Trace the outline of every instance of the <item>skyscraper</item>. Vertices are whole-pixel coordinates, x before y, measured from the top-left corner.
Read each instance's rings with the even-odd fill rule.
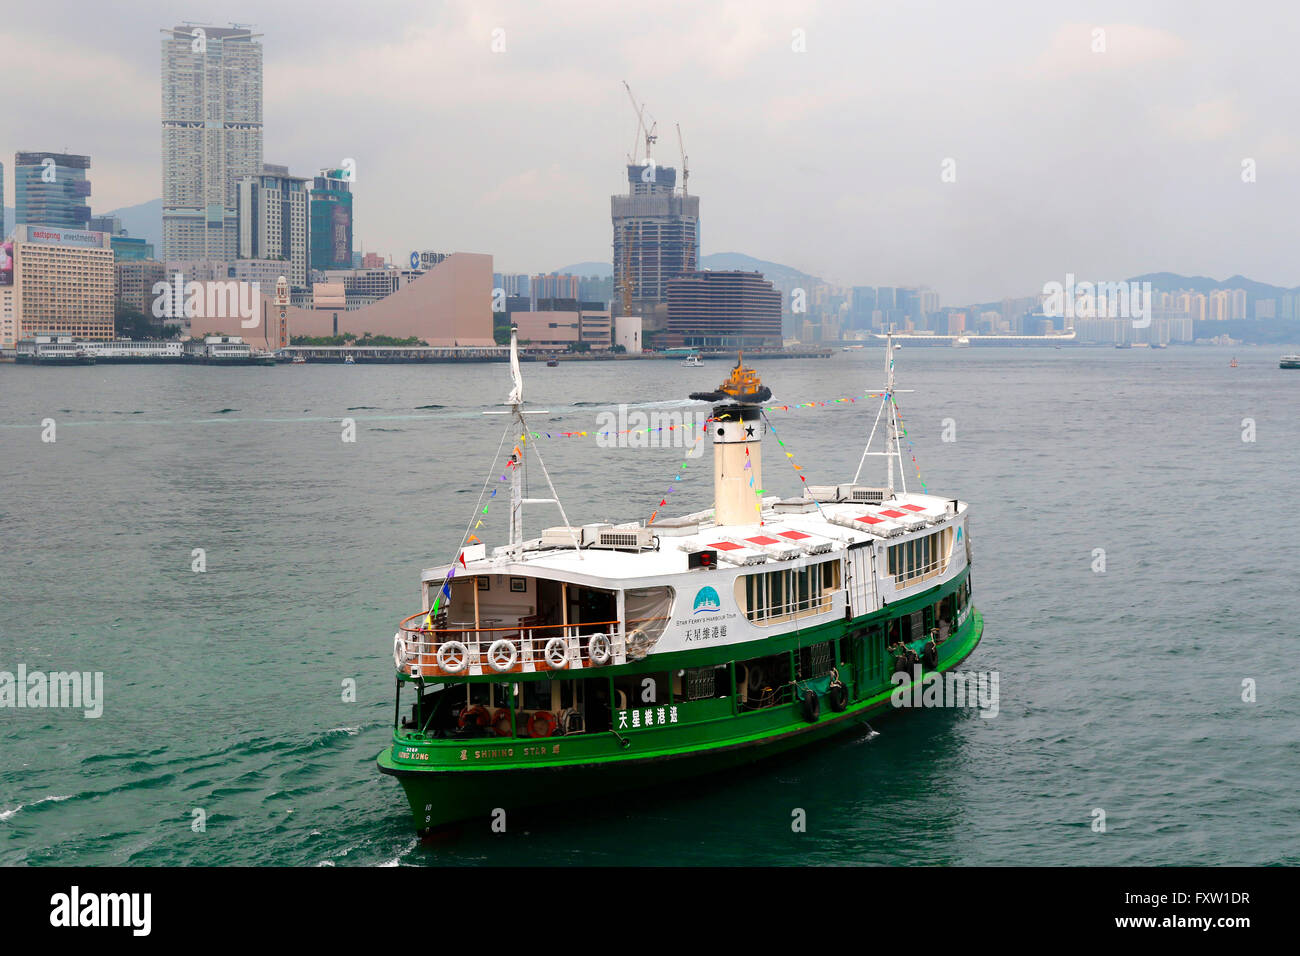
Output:
[[[290,176],[287,166],[264,165],[260,175],[240,178],[238,185],[238,258],[242,260],[280,260],[284,263],[280,274],[285,275],[292,288],[307,288],[308,240],[307,178]]]
[[[697,268],[699,243],[699,198],[676,188],[676,169],[650,163],[631,163],[627,167],[628,195],[612,197],[614,306],[616,313],[638,314],[644,316],[646,331],[663,330],[667,319],[668,283],[678,276],[694,273]]]
[[[185,25],[163,31],[161,50],[162,97],[163,257],[169,260],[228,260],[237,257],[237,182],[241,177],[261,174],[263,151],[262,48],[248,28]]]
[[[353,199],[350,189],[350,177],[345,169],[322,169],[314,179],[310,194],[310,268],[314,270],[336,270],[353,268]]]
[[[29,152],[17,152],[15,159],[15,224],[46,227],[56,229],[87,229],[91,214],[88,202],[92,186],[86,176],[90,166],[90,156],[49,152]]]

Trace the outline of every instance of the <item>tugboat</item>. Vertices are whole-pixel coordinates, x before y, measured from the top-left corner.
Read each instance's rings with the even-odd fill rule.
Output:
[[[714,406],[705,426],[713,445],[714,507],[697,513],[618,524],[571,524],[530,433],[529,417],[544,414],[525,407],[516,341],[512,333],[508,423],[509,541],[490,551],[474,532],[487,499],[481,499],[451,562],[422,572],[419,611],[401,620],[392,642],[396,674],[393,739],[378,756],[378,770],[398,778],[420,833],[543,805],[567,803],[588,807],[602,795],[723,771],[854,730],[891,709],[891,693],[958,666],[977,648],[984,622],[972,605],[967,502],[906,489],[891,348],[887,350],[883,402],[852,482],[813,487],[800,477],[801,495],[781,499],[764,490],[762,451],[768,425],[762,404],[771,393],[754,371],[739,363],[716,392],[699,395]],[[557,508],[563,524],[525,537],[523,507],[539,504]],[[858,483],[867,455],[885,456],[889,472],[882,487]],[[533,460],[551,496],[527,497],[525,471]],[[886,450],[870,451],[879,429]]]

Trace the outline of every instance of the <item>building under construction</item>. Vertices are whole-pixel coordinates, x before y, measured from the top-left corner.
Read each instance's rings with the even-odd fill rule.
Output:
[[[649,163],[634,163],[627,166],[628,195],[611,197],[613,232],[613,271],[616,294],[616,308],[623,308],[626,314],[642,315],[646,332],[663,330],[666,324],[668,282],[678,276],[695,272],[698,267],[699,231],[699,197],[690,195],[676,185],[677,169]]]

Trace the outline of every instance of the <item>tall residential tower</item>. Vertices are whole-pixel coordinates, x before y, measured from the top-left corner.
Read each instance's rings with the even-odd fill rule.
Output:
[[[161,43],[163,211],[163,258],[169,260],[231,260],[237,257],[237,184],[240,177],[260,175],[263,159],[262,47],[245,26],[220,27],[185,24],[164,30]]]

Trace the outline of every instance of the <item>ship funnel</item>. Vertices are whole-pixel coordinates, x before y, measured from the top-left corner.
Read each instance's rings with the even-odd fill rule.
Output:
[[[770,389],[762,384],[756,372],[744,367],[739,359],[726,381],[714,392],[690,394],[693,399],[716,402],[710,427],[714,447],[715,523],[720,526],[758,523],[760,518],[762,479],[761,443],[764,427],[759,404],[771,397]]]

